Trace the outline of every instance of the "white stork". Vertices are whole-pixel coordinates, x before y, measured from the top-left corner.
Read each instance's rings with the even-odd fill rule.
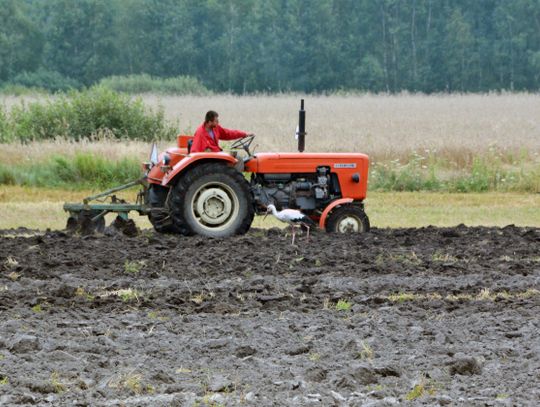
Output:
[[[290,225],[292,233],[292,243],[294,246],[295,236],[295,228],[302,226],[306,227],[307,231],[307,238],[309,241],[309,232],[311,227],[316,227],[315,222],[310,218],[298,210],[292,209],[284,209],[278,212],[273,204],[267,205],[267,213],[263,219],[263,221],[270,212],[279,220]]]

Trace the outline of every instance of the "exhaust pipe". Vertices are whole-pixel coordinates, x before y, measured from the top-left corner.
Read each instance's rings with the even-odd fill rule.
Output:
[[[305,121],[306,113],[304,109],[304,99],[301,99],[301,106],[299,112],[299,116],[298,137],[298,150],[299,152],[303,152],[305,148],[305,134],[306,136],[305,127]]]

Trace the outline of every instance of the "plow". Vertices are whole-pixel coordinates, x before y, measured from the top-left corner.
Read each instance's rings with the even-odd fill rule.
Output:
[[[149,209],[145,202],[145,198],[148,187],[145,176],[141,178],[130,182],[107,190],[83,199],[82,203],[64,203],[63,208],[69,215],[66,228],[70,231],[85,234],[89,234],[95,232],[102,233],[105,228],[105,216],[109,213],[117,213],[117,222],[127,222],[129,219],[129,213],[133,211],[137,212],[141,215],[147,215]],[[141,189],[138,193],[135,203],[129,203],[124,200],[117,197],[115,193],[133,188],[139,185]]]
[[[360,233],[370,231],[369,219],[363,207],[367,192],[369,159],[364,153],[304,153],[306,133],[305,128],[306,116],[303,99],[300,107],[297,135],[298,153],[267,152],[255,154],[251,146],[255,138],[254,134],[236,141],[230,147],[230,152],[190,152],[194,136],[182,135],[177,136],[177,145],[159,153],[156,143],[153,144],[149,161],[142,164],[143,175],[138,179],[88,197],[79,203],[65,203],[63,207],[69,215],[66,229],[85,234],[105,231],[105,215],[114,212],[117,216],[114,224],[125,225],[133,220],[128,218],[131,211],[148,217],[156,232],[215,237],[224,237],[247,233],[256,214],[263,215],[271,204],[279,210],[294,209],[302,212],[322,230],[340,233]],[[117,197],[116,193],[140,186],[135,201],[131,203]]]

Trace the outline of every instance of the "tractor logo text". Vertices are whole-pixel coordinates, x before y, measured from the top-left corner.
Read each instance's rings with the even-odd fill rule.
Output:
[[[334,163],[334,168],[356,168],[356,163],[336,163],[335,165]]]

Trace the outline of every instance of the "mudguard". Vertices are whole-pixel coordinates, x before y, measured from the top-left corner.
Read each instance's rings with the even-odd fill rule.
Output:
[[[319,225],[320,229],[325,229],[326,219],[328,215],[331,211],[333,209],[337,206],[340,205],[353,203],[351,202],[355,201],[351,198],[342,198],[334,201],[329,204],[323,211],[319,220]]]
[[[229,154],[222,152],[203,152],[201,153],[194,153],[190,155],[185,157],[175,164],[171,170],[165,174],[162,180],[161,184],[165,186],[169,185],[177,176],[187,168],[197,162],[206,161],[222,161],[232,166],[236,164],[238,160]]]

